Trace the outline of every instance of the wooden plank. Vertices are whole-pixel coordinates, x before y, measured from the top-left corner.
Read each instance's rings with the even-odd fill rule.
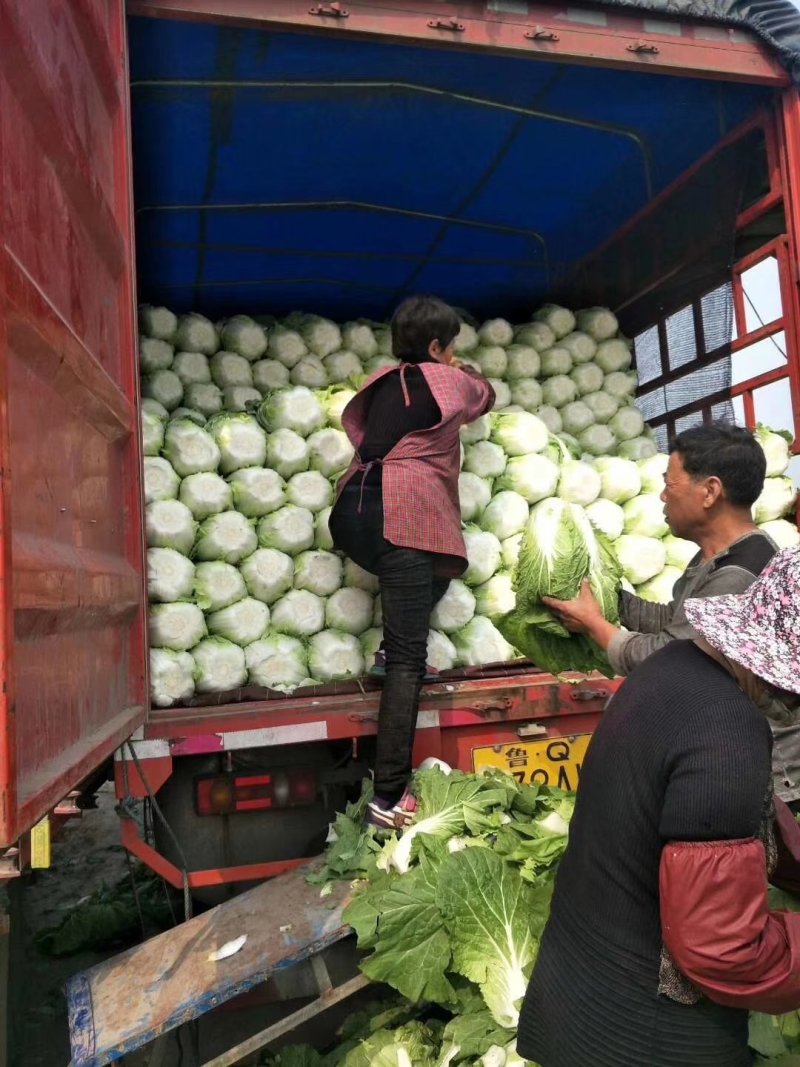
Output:
[[[72,977],[67,988],[73,1067],[101,1067],[213,1009],[349,935],[341,914],[353,894],[347,883],[336,884],[331,894],[321,899],[319,887],[307,884],[307,875],[318,868],[319,860],[257,887],[110,960]],[[239,951],[225,959],[213,962],[208,955],[243,935],[247,938]]]

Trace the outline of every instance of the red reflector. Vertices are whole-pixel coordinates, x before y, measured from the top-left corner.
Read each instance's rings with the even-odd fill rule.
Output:
[[[273,774],[233,775],[200,778],[196,780],[196,812],[201,816],[227,814],[250,811],[258,811],[314,804],[317,792],[317,784],[313,771],[294,770],[278,771]]]

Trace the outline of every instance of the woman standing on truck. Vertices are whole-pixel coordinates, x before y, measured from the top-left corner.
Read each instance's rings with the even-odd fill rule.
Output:
[[[800,547],[779,553],[745,593],[687,600],[685,613],[699,638],[673,641],[638,665],[612,700],[593,737],[584,764],[567,849],[557,875],[550,917],[520,1016],[518,1046],[521,1055],[544,1067],[749,1067],[748,1010],[781,1013],[800,1008],[800,914],[768,910],[767,883],[797,884],[800,830],[783,802],[772,805],[771,736],[766,716],[780,704],[788,715],[800,707]]]
[[[420,689],[425,672],[430,613],[453,579],[467,568],[459,505],[460,427],[488,411],[494,403],[494,390],[478,372],[462,366],[454,357],[453,343],[461,324],[454,310],[434,296],[413,296],[398,306],[391,323],[393,353],[401,365],[381,370],[371,377],[343,411],[342,424],[357,454],[339,483],[339,494],[329,522],[334,545],[370,573],[379,576],[384,636],[385,680],[380,705],[374,777],[374,797],[367,811],[367,821],[378,828],[401,829],[411,821],[417,803],[408,788]]]

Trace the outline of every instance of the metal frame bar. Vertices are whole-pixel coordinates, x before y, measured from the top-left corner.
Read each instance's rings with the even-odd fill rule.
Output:
[[[762,110],[737,126],[706,152],[685,171],[625,222],[622,226],[577,264],[572,275],[576,280],[591,270],[593,265],[618,241],[636,229],[723,150],[758,129],[769,129],[774,123],[770,112]],[[769,194],[747,210],[759,218],[776,200],[780,200],[780,185],[772,186],[776,174],[770,162],[770,139],[768,135],[767,140],[768,167],[771,185]],[[630,298],[615,308],[618,312],[668,280],[670,275],[657,278],[645,288],[634,291]],[[737,226],[742,223],[737,219]]]
[[[126,849],[172,886],[181,891],[187,883],[190,890],[272,878],[285,873],[307,862],[311,857],[304,857],[296,859],[190,871],[185,880],[182,869],[171,862],[143,839],[135,822],[126,818],[121,821],[121,841]]]
[[[118,156],[125,159],[125,165],[117,167],[115,197],[118,205],[124,239],[129,250],[122,276],[122,284],[131,298],[124,325],[125,339],[133,355],[126,368],[128,379],[126,390],[132,399],[134,410],[134,450],[128,461],[132,469],[130,498],[126,501],[127,557],[140,560],[141,607],[137,614],[136,632],[138,638],[133,647],[140,649],[140,659],[132,664],[131,671],[138,670],[144,709],[142,721],[146,720],[150,702],[148,612],[147,543],[144,518],[146,511],[144,486],[143,451],[141,436],[138,429],[141,424],[141,401],[138,356],[139,344],[137,307],[138,301],[136,263],[136,240],[132,159],[133,147],[130,93],[123,88],[130,82],[130,72],[126,8],[123,0],[116,25],[114,46],[122,62],[122,90],[120,100],[122,119]]]
[[[526,4],[524,12],[489,11],[481,0],[436,4],[437,19],[431,19],[431,4],[423,0],[399,0],[392,4],[378,0],[356,0],[347,4],[340,17],[325,17],[323,10],[292,0],[154,0],[128,0],[129,15],[213,22],[270,29],[330,34],[349,39],[368,38],[435,48],[482,49],[570,63],[624,68],[663,74],[729,80],[779,86],[790,84],[790,78],[770,50],[745,28],[709,27],[697,22],[680,25],[680,33],[652,32],[643,16],[637,19],[627,12],[603,12],[602,18],[588,18],[553,5]]]
[[[447,682],[425,688],[417,732],[416,757],[437,756],[462,767],[462,754],[489,743],[512,743],[519,739],[519,730],[534,721],[542,727],[543,735],[557,737],[591,731],[609,697],[621,682],[596,675],[556,683],[551,675],[507,669],[495,677]],[[355,740],[376,733],[380,689],[351,692],[288,698],[239,706],[163,709],[164,720],[150,724],[143,732],[159,739],[155,742],[144,740],[138,767],[123,759],[117,762],[117,797],[122,801],[146,798],[170,775],[172,756],[225,751],[225,736],[262,723],[272,728],[324,720],[325,736],[309,743]],[[308,858],[190,871],[184,872],[143,839],[134,818],[122,818],[122,844],[174,887],[190,889],[271,878],[306,862]],[[274,746],[298,742],[297,736],[271,741]],[[146,746],[155,744],[166,753],[148,756]],[[246,723],[237,717],[237,711],[247,716]],[[260,744],[248,738],[250,748]],[[145,772],[147,782],[138,776]]]
[[[345,683],[323,687],[294,696],[263,700],[254,694],[249,701],[244,691],[240,703],[153,709],[143,732],[143,739],[163,740],[179,746],[192,738],[218,735],[218,751],[223,749],[223,733],[323,723],[327,740],[343,739],[373,734],[376,730],[380,690],[377,684],[362,690],[357,685]],[[530,667],[516,667],[512,665],[487,677],[458,676],[424,687],[419,714],[436,716],[438,726],[469,725],[494,721],[511,722],[544,714],[550,716],[571,714],[574,706],[584,704],[594,685],[607,686],[613,684],[601,676],[566,675],[567,680],[556,682],[553,676]]]
[[[744,209],[737,221],[737,226],[742,231],[782,201],[782,191],[781,160],[779,148],[779,140],[775,122],[772,114],[766,114],[757,123],[764,130],[769,184],[769,191],[756,202]]]
[[[307,90],[311,92],[321,89],[329,90],[400,91],[407,93],[438,97],[531,118],[603,132],[632,140],[642,156],[647,199],[652,198],[652,163],[648,149],[642,137],[634,130],[617,124],[578,118],[538,108],[525,107],[488,98],[417,83],[392,81],[332,81],[272,80],[150,79],[131,82],[131,90],[142,88],[197,88],[213,90],[247,89],[270,90]]]
[[[407,218],[416,218],[499,233],[504,233],[537,241],[542,248],[543,258],[542,266],[549,282],[550,274],[549,254],[545,238],[539,231],[499,224],[489,223],[430,212],[416,211],[378,203],[345,200],[341,201],[272,201],[241,203],[210,204],[202,203],[162,205],[144,205],[136,209],[136,215],[148,213],[197,211],[202,212],[264,211],[319,210],[330,211],[334,210],[361,211],[389,214]],[[325,279],[312,279],[318,281]]]
[[[314,956],[311,961],[320,991],[320,996],[307,1005],[281,1020],[251,1036],[234,1047],[206,1062],[202,1067],[232,1067],[246,1056],[261,1050],[270,1043],[365,988],[371,983],[362,973],[334,988],[331,982],[321,956]],[[327,982],[316,972],[321,968],[324,972]]]
[[[746,425],[753,427],[756,421],[755,392],[765,386],[787,379],[791,391],[795,425],[795,451],[800,453],[800,300],[797,289],[798,277],[797,255],[800,250],[800,223],[794,204],[800,206],[800,185],[790,163],[783,162],[780,147],[784,138],[794,136],[798,165],[800,161],[800,99],[795,89],[786,92],[776,115],[762,115],[736,130],[732,138],[744,136],[759,124],[764,128],[770,191],[737,216],[737,231],[741,232],[779,205],[784,205],[787,232],[772,238],[736,261],[731,272],[735,335],[730,347],[732,353],[739,352],[782,331],[787,339],[786,364],[732,385],[729,389],[703,397],[650,419],[652,426],[665,426],[670,434],[674,434],[677,422],[689,415],[701,413],[705,422],[711,421],[713,407],[729,398],[742,397]],[[777,262],[783,314],[769,322],[748,331],[743,276],[749,269],[773,255]],[[707,354],[701,347],[701,354],[693,361],[673,370],[668,367],[665,322],[678,309],[667,309],[657,322],[662,374],[648,382],[642,395],[646,396],[712,364],[722,355],[719,349]],[[702,321],[702,293],[691,302],[695,322]],[[793,202],[790,197],[792,180],[796,186]]]
[[[751,346],[780,332],[784,327],[784,319],[781,317],[757,329],[736,338],[731,343],[731,351],[735,353]]]
[[[730,387],[731,397],[742,397],[746,424],[752,429],[756,424],[755,395],[760,388],[787,379],[791,380],[794,376],[790,359],[788,325],[792,318],[792,299],[788,281],[789,273],[789,245],[785,235],[781,235],[744,257],[735,264],[732,274],[732,283],[737,336],[730,346],[732,354],[742,351],[780,332],[784,333],[787,346],[785,365],[751,377]],[[781,315],[769,323],[748,331],[746,324],[746,300],[743,278],[746,271],[773,256],[777,263],[782,309]],[[794,409],[795,427],[798,422],[798,412]]]
[[[259,256],[289,256],[299,258],[337,259],[344,260],[395,261],[417,263],[422,261],[443,264],[461,264],[481,266],[511,266],[525,268],[538,268],[542,262],[535,259],[498,257],[439,255],[427,256],[423,254],[389,250],[385,252],[360,252],[340,248],[335,250],[257,245],[228,244],[223,242],[183,241],[165,239],[148,241],[148,247],[175,250],[188,250],[201,249],[205,252],[220,252]]]
[[[780,127],[780,136],[783,147],[781,155],[782,181],[785,192],[784,203],[788,249],[785,266],[781,276],[782,294],[786,324],[785,329],[790,387],[795,426],[794,452],[800,452],[800,292],[797,287],[800,282],[800,94],[795,87],[782,94],[779,113]]]

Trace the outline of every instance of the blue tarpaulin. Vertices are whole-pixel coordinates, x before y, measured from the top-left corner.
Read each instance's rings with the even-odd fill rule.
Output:
[[[239,311],[282,314],[301,308],[341,319],[360,316],[382,319],[411,291],[431,291],[477,315],[502,314],[521,320],[545,294],[562,285],[580,261],[770,97],[760,87],[467,52],[145,18],[130,20],[135,205],[140,299],[218,316]]]

